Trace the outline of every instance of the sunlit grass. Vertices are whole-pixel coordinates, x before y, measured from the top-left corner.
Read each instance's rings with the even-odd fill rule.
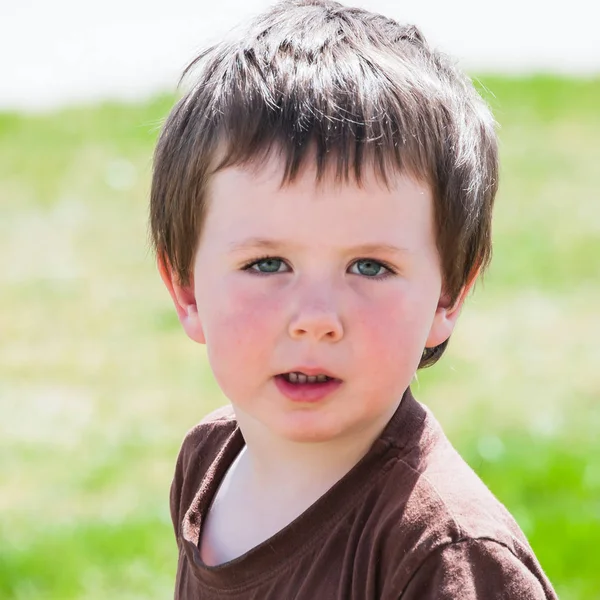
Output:
[[[171,595],[177,556],[168,513],[168,491],[179,444],[186,430],[223,399],[209,373],[204,351],[185,339],[158,277],[147,240],[146,211],[152,149],[159,124],[174,100],[168,96],[140,105],[107,105],[36,116],[0,115],[0,540],[0,598],[13,599],[165,598]],[[483,79],[501,127],[503,170],[496,210],[494,261],[487,278],[468,302],[447,356],[435,368],[419,374],[414,393],[439,416],[453,442],[518,519],[563,600],[594,600],[600,596],[600,579],[596,573],[595,546],[600,536],[600,407],[600,373],[596,340],[600,339],[600,206],[597,200],[600,187],[600,82],[540,78],[529,80]]]

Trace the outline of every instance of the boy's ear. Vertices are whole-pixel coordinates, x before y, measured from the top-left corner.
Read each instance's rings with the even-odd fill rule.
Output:
[[[186,333],[192,340],[205,345],[205,339],[201,323],[198,312],[194,289],[193,279],[188,285],[181,285],[177,276],[164,256],[159,256],[157,260],[158,269],[162,279],[173,300],[178,317]]]
[[[472,289],[477,279],[481,269],[478,265],[473,271],[467,282],[460,292],[458,297],[454,303],[450,305],[450,300],[447,294],[442,291],[430,331],[425,346],[428,348],[432,348],[441,344],[449,338],[453,331],[465,300]]]

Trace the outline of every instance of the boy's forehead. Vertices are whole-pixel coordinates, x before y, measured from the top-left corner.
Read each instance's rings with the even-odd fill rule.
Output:
[[[230,253],[252,249],[269,251],[296,243],[306,247],[311,246],[342,248],[374,245],[401,248],[409,252],[430,244],[433,237],[432,200],[429,186],[407,175],[397,174],[388,187],[376,177],[376,173],[367,173],[360,185],[355,181],[341,182],[332,176],[317,180],[316,169],[307,166],[294,181],[281,185],[282,165],[272,160],[263,165],[241,165],[226,167],[212,175],[211,190],[205,215],[204,235],[216,241]]]

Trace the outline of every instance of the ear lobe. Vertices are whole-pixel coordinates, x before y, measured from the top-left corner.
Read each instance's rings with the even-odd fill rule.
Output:
[[[460,298],[454,305],[450,305],[442,298],[436,310],[431,328],[425,346],[428,348],[432,348],[441,344],[449,338],[454,328],[462,306],[462,302]]]
[[[452,305],[448,296],[443,293],[438,304],[431,328],[425,346],[428,348],[432,348],[441,344],[449,338],[453,331],[465,301],[476,281],[480,271],[480,267],[476,267],[466,284],[460,292],[458,297]]]
[[[173,270],[164,256],[159,256],[157,260],[158,269],[162,279],[173,301],[179,319],[186,333],[192,340],[202,344],[206,343],[198,312],[194,289],[193,279],[187,286],[181,284],[177,275]]]

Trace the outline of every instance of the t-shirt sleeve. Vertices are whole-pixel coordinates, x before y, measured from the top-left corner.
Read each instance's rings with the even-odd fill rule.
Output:
[[[197,425],[188,431],[182,442],[177,459],[169,496],[171,517],[175,535],[178,545],[180,544],[182,520],[199,486],[207,467],[222,447],[224,442],[231,433],[235,427],[231,405],[218,408],[208,415]]]
[[[178,454],[175,471],[170,490],[170,512],[177,544],[179,545],[179,536],[180,518],[179,514],[180,510],[180,504],[183,481],[183,447]]]
[[[431,553],[419,567],[399,599],[403,600],[547,600],[548,598],[540,581],[510,550],[500,543],[486,539],[469,539],[443,546]]]

